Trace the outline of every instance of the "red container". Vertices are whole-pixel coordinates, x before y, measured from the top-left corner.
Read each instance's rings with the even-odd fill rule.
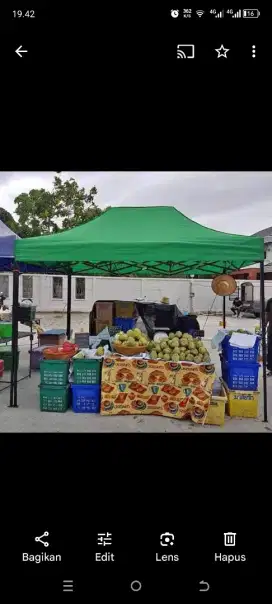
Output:
[[[0,377],[2,377],[4,372],[4,360],[0,359]]]

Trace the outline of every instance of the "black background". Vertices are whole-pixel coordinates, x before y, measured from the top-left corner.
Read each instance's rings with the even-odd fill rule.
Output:
[[[140,598],[144,594],[130,594],[129,584],[132,579],[142,580],[150,596],[166,590],[170,600],[197,592],[199,580],[209,581],[216,594],[268,593],[269,576],[265,552],[270,543],[270,512],[271,434],[268,429],[265,434],[140,434],[4,434],[4,426],[0,426],[2,589],[22,593],[59,593],[62,579],[74,579],[78,593],[115,593]],[[262,170],[271,169],[271,96],[270,92],[271,50],[269,45],[270,15],[263,8],[260,20],[207,21],[177,22],[169,17],[169,9],[142,5],[87,8],[79,3],[71,8],[42,3],[36,22],[13,23],[9,11],[3,11],[1,23],[1,170]],[[20,556],[35,535],[41,535],[46,530],[50,531],[64,553],[65,568],[59,571],[36,565],[34,570],[20,564]],[[249,553],[249,565],[214,566],[211,562],[212,553],[219,549],[223,554],[222,536],[225,531],[236,531],[242,544],[238,551]],[[187,562],[182,565],[156,566],[153,560],[159,533],[172,530],[178,537],[181,554]],[[117,535],[115,551],[119,554],[117,568],[92,564],[95,535],[100,530]],[[177,61],[175,56],[177,43],[195,43],[196,61]],[[233,50],[228,59],[217,60],[213,50],[222,44]],[[29,51],[21,60],[14,52],[20,44]],[[39,579],[39,573],[55,573],[55,579]],[[251,44],[256,44],[257,58],[251,58]],[[199,597],[212,597],[212,591]]]

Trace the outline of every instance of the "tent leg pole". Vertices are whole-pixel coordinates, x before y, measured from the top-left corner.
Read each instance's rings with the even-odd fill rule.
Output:
[[[19,287],[19,271],[16,267],[13,270],[13,294],[12,317],[12,359],[11,372],[10,395],[10,407],[18,407],[17,402],[17,383],[18,361],[18,309]]]
[[[223,328],[226,328],[226,300],[224,295],[223,298]]]
[[[69,270],[67,278],[67,324],[66,335],[68,340],[70,340],[71,332],[71,293],[72,275],[70,270]]]
[[[262,339],[262,345],[263,367],[263,393],[264,415],[264,422],[268,422],[267,398],[267,375],[266,371],[267,367],[267,360],[266,339],[266,335],[265,312],[265,297],[264,276],[265,278],[264,271],[264,262],[260,262],[260,291],[261,313]]]

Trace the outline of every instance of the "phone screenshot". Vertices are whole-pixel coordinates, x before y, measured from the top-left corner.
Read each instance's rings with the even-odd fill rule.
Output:
[[[270,152],[270,119],[271,10],[259,8],[186,8],[181,5],[58,6],[44,1],[38,7],[27,5],[2,9],[0,47],[2,70],[2,111],[0,181],[0,333],[1,585],[4,596],[67,597],[76,600],[120,597],[129,601],[161,596],[171,601],[181,599],[214,600],[226,596],[269,595],[269,487],[272,423],[272,175]]]

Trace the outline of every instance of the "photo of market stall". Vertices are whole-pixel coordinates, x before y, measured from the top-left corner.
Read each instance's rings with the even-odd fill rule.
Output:
[[[196,422],[205,422],[210,409],[216,377],[214,368],[197,329],[171,331],[165,326],[143,332],[135,326],[134,308],[140,305],[134,301],[129,312],[125,304],[133,301],[119,301],[124,311],[112,320],[113,325],[101,325],[101,333],[90,334],[89,346],[82,347],[75,342],[69,342],[71,335],[71,275],[160,277],[190,275],[217,275],[230,273],[248,264],[260,262],[262,317],[264,317],[264,242],[262,238],[221,233],[195,223],[172,206],[152,207],[114,207],[92,221],[57,234],[20,240],[15,242],[15,261],[37,265],[45,271],[54,271],[68,276],[66,341],[60,346],[46,348],[41,366],[41,392],[45,393],[41,401],[41,409],[56,410],[58,400],[60,412],[68,408],[72,390],[72,408],[78,412],[99,412],[105,415],[135,413],[162,415],[178,419],[189,417]],[[225,403],[228,391],[237,392],[230,386],[236,383],[231,376],[238,369],[233,364],[232,348],[244,348],[239,338],[231,342],[231,335],[227,336],[227,353],[223,349],[224,374],[214,398]],[[17,349],[16,335],[17,331],[18,288],[16,282],[20,275],[15,265],[13,296],[13,351]],[[253,343],[254,355],[250,360],[254,365],[250,369],[256,378],[259,339],[256,335]],[[262,320],[262,360],[266,364],[265,326]],[[241,391],[257,392],[258,384],[256,379],[251,391],[246,386],[246,380],[240,379]],[[264,370],[264,421],[267,421],[266,374]],[[238,360],[239,376],[250,370]],[[16,380],[17,360],[14,352],[12,378]],[[12,405],[17,406],[16,390]],[[112,311],[108,301],[108,313]],[[245,348],[250,349],[247,341]]]

